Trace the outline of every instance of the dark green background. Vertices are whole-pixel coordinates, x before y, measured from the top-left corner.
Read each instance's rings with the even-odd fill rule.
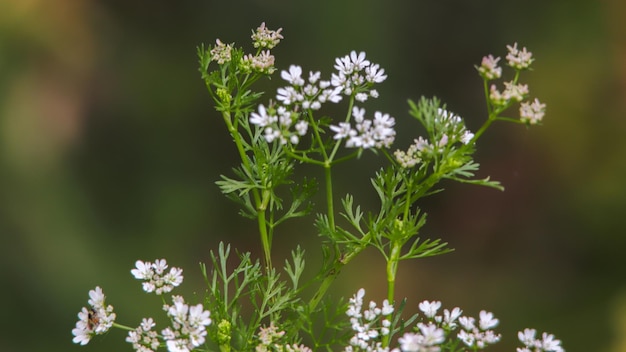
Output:
[[[399,120],[398,148],[405,148],[414,137],[405,99],[437,95],[473,129],[480,127],[485,115],[481,82],[473,67],[486,54],[505,56],[505,45],[517,41],[535,54],[534,72],[523,76],[533,94],[548,105],[544,126],[535,129],[497,123],[480,142],[477,159],[482,165],[481,176],[490,175],[504,183],[506,192],[445,183],[448,191],[428,199],[422,206],[430,215],[423,236],[441,237],[457,250],[451,254],[404,264],[399,273],[397,296],[408,297],[411,310],[423,299],[441,299],[446,307],[460,306],[476,317],[480,309],[492,310],[501,321],[502,342],[492,350],[514,351],[517,330],[530,326],[557,334],[568,351],[626,351],[626,137],[626,7],[622,0],[494,1],[360,1],[144,1],[0,0],[0,301],[3,305],[0,333],[0,351],[130,351],[119,329],[82,347],[70,343],[77,312],[86,303],[88,290],[100,284],[116,309],[119,322],[134,326],[148,313],[158,314],[159,298],[145,295],[129,272],[136,259],[167,258],[171,264],[185,268],[185,282],[179,293],[203,292],[198,262],[208,262],[208,253],[221,239],[258,254],[254,223],[236,217],[237,208],[221,196],[213,182],[237,163],[235,150],[197,72],[195,46],[219,39],[248,46],[250,31],[265,20],[270,28],[283,27],[285,39],[275,51],[279,69],[295,63],[330,74],[334,57],[362,49],[390,75],[379,88],[381,98],[367,103],[368,111],[384,110]],[[368,252],[343,272],[334,293],[349,295],[364,286],[372,299],[384,298],[384,268],[376,251]],[[337,192],[353,192],[364,206],[377,206],[367,181],[378,160],[367,156],[360,162],[338,167]],[[286,252],[301,242],[316,263],[318,239],[309,218],[287,224],[276,240],[278,250]],[[262,85],[275,88],[278,79]]]

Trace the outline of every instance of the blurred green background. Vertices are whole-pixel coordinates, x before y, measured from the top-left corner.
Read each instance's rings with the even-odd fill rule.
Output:
[[[222,239],[244,250],[259,252],[254,223],[238,218],[236,206],[223,198],[213,183],[237,162],[235,150],[197,72],[196,45],[213,42],[216,37],[248,47],[250,31],[264,20],[270,28],[283,27],[285,39],[275,51],[279,69],[295,63],[330,74],[334,57],[362,49],[390,75],[379,88],[382,97],[366,107],[388,112],[399,121],[398,148],[405,148],[414,137],[405,99],[437,95],[473,129],[480,127],[485,115],[481,82],[474,68],[485,54],[505,56],[505,45],[517,41],[535,54],[534,71],[524,77],[534,95],[549,106],[543,126],[535,129],[497,123],[480,142],[477,159],[482,165],[481,176],[490,175],[504,183],[506,192],[446,183],[447,192],[429,198],[422,206],[430,215],[423,236],[441,237],[457,250],[450,254],[401,266],[397,294],[408,299],[413,310],[422,299],[441,299],[446,307],[460,306],[473,316],[481,309],[492,310],[501,321],[502,342],[492,350],[514,351],[517,330],[530,326],[557,334],[568,351],[626,351],[626,35],[626,4],[623,0],[427,1],[320,0],[316,1],[138,1],[0,0],[0,302],[4,302],[0,332],[0,351],[131,351],[119,329],[82,347],[70,343],[77,312],[86,304],[88,290],[100,284],[116,309],[119,322],[134,326],[161,305],[158,298],[144,295],[129,272],[137,259],[167,258],[170,264],[185,268],[185,283],[179,293],[203,292],[199,266]],[[372,299],[383,299],[384,271],[377,253],[369,251],[343,272],[334,293],[349,295],[364,286]],[[377,160],[366,156],[362,162],[340,166],[337,189],[355,193],[361,203],[375,208],[376,199],[367,186]],[[285,252],[302,242],[316,263],[318,240],[309,218],[288,224],[275,243]],[[274,88],[278,81],[263,84]]]

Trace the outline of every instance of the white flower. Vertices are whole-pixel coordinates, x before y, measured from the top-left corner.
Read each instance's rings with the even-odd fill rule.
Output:
[[[382,315],[389,315],[393,313],[394,309],[393,305],[390,305],[388,300],[386,298],[383,302],[382,313]]]
[[[101,288],[99,286],[92,290],[89,291],[89,295],[90,299],[89,298],[88,302],[94,309],[98,309],[103,307],[104,305],[105,296]]]
[[[493,313],[482,310],[479,314],[479,328],[482,330],[487,330],[492,328],[498,325],[499,324],[499,320],[494,317]]]
[[[270,122],[270,117],[267,113],[267,111],[263,105],[259,105],[259,113],[253,112],[250,115],[250,123],[254,125],[256,125],[260,127],[264,127],[268,125]]]
[[[342,100],[341,91],[341,87],[338,87],[334,88],[324,89],[320,95],[318,97],[318,101],[321,103],[328,101],[335,103],[337,103]]]
[[[562,341],[554,339],[554,335],[550,334],[544,332],[542,335],[542,342],[541,346],[545,352],[549,351],[560,352],[564,351],[564,349],[560,346]]]
[[[337,125],[339,126],[332,125],[329,127],[335,134],[334,139],[342,139],[347,137],[351,135],[352,133],[352,129],[350,124],[345,122],[342,122]]]
[[[131,269],[131,274],[137,279],[144,280],[148,280],[152,278],[153,272],[152,267],[152,263],[148,262],[144,262],[140,260],[136,260],[136,269]]]
[[[471,317],[463,316],[459,318],[459,322],[464,329],[467,330],[472,330],[476,328],[475,323],[475,318]]]
[[[189,307],[179,295],[172,298],[174,305],[164,305],[164,309],[172,321],[172,327],[164,329],[161,333],[166,341],[169,350],[191,350],[203,344],[207,334],[206,327],[212,323],[210,316],[210,312],[204,310],[202,304]]]
[[[155,324],[152,318],[144,318],[139,326],[134,330],[129,331],[127,336],[125,340],[133,345],[133,349],[139,352],[151,352],[155,351],[159,347],[160,343],[158,336],[156,332],[151,330],[155,325]]]
[[[518,338],[523,344],[527,346],[532,346],[535,342],[536,338],[535,340],[536,331],[535,329],[531,329],[527,328],[522,331],[518,332]]]
[[[94,290],[90,290],[88,303],[90,308],[83,307],[78,314],[79,319],[76,323],[75,327],[72,331],[73,336],[74,334],[73,342],[79,344],[84,345],[88,343],[92,336],[102,334],[108,331],[112,326],[115,320],[116,316],[111,305],[107,306],[105,304],[105,295],[100,287],[96,287]]]
[[[496,106],[501,106],[506,104],[507,102],[507,98],[503,96],[503,94],[499,92],[499,91],[495,85],[491,85],[490,90],[489,99],[492,104]]]
[[[420,323],[417,325],[420,330],[421,334],[423,335],[423,339],[422,344],[426,346],[434,346],[444,342],[445,338],[444,329],[438,328],[435,324],[431,323],[427,324]]]
[[[456,307],[451,311],[444,309],[444,312],[443,321],[445,325],[446,326],[452,329],[456,328],[456,321],[460,316],[462,314],[462,310],[458,307]]]
[[[430,302],[426,300],[419,304],[419,309],[424,313],[426,317],[431,318],[433,318],[436,314],[438,310],[441,306],[441,302],[439,301],[434,301]]]
[[[311,84],[315,84],[320,78],[321,74],[320,71],[314,72],[310,71],[309,74],[309,81]]]
[[[252,35],[253,44],[255,48],[261,47],[264,48],[271,49],[278,45],[280,41],[284,37],[279,33],[283,30],[281,28],[275,31],[274,30],[270,30],[265,26],[265,22],[263,22]]]
[[[265,50],[256,55],[247,54],[241,59],[240,66],[241,69],[246,72],[250,72],[254,71],[267,74],[272,74],[275,70],[274,64],[275,62],[275,57],[271,54],[269,50]]]
[[[398,339],[399,344],[400,342],[400,347],[403,352],[417,352],[421,351],[422,346],[423,336],[415,333],[406,333]]]
[[[467,131],[466,129],[461,137],[461,142],[466,145],[470,143],[474,136],[474,134],[468,130]]]
[[[277,91],[276,99],[281,102],[285,105],[290,105],[296,102],[302,101],[305,97],[300,93],[292,86],[282,88],[278,88]]]
[[[188,346],[188,341],[185,339],[176,339],[172,340],[168,340],[166,343],[169,352],[187,352],[191,351]]]
[[[509,100],[513,100],[518,102],[522,101],[529,92],[529,89],[527,85],[515,84],[512,82],[504,82],[505,88],[503,95],[504,99]]]
[[[231,61],[232,44],[227,45],[223,43],[218,39],[216,39],[216,45],[210,51],[211,56],[211,60],[215,61],[219,64],[223,64]]]
[[[537,98],[532,103],[524,102],[520,103],[520,120],[523,122],[534,125],[542,121],[545,114],[546,104],[542,104]]]
[[[381,83],[388,77],[384,74],[385,70],[381,68],[378,64],[374,64],[370,66],[365,68],[365,77],[366,81],[373,83]]]
[[[170,272],[164,272],[168,267],[167,263],[165,259],[160,259],[153,262],[145,262],[140,260],[136,261],[136,268],[131,270],[131,273],[136,279],[145,280],[142,284],[143,290],[149,293],[154,292],[158,295],[165,293],[171,292],[173,288],[178,286],[183,282],[182,269],[174,267],[170,268]]]
[[[507,45],[508,53],[506,57],[509,66],[519,70],[528,68],[534,60],[532,57],[532,53],[527,51],[525,47],[521,50],[518,50],[517,43],[513,43],[515,44],[512,46]]]
[[[360,102],[365,102],[368,98],[368,94],[364,93],[365,92],[360,92],[355,95],[355,100],[359,101]]]
[[[288,72],[283,70],[281,73],[281,78],[282,78],[291,84],[295,86],[300,86],[304,85],[305,81],[301,78],[302,73],[302,69],[300,66],[294,65],[290,65],[289,70]]]
[[[495,58],[491,55],[489,55],[482,58],[481,66],[477,68],[481,76],[486,79],[490,80],[500,78],[502,73],[502,68],[498,66],[498,62],[500,59],[500,57]]]
[[[304,136],[307,132],[308,128],[308,122],[301,120],[296,123],[295,128],[297,132],[300,136]]]

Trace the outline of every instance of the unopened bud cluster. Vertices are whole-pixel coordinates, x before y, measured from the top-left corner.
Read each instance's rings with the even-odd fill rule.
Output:
[[[542,103],[536,98],[531,102],[526,101],[529,95],[529,88],[527,84],[518,84],[519,73],[523,70],[529,69],[534,60],[532,53],[525,48],[519,49],[516,42],[513,46],[507,45],[508,54],[506,56],[507,66],[515,70],[515,77],[510,81],[504,82],[504,89],[500,90],[495,84],[491,84],[489,88],[489,100],[491,108],[498,113],[503,111],[515,103],[520,103],[519,112],[521,122],[533,125],[540,123],[544,117],[546,105]],[[501,78],[502,76],[502,67],[498,66],[501,57],[494,57],[490,54],[482,59],[481,65],[476,67],[481,76],[486,82]]]

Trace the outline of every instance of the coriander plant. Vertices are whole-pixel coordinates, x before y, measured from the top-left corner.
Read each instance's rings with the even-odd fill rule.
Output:
[[[427,216],[420,208],[420,199],[442,191],[440,181],[447,180],[502,189],[498,182],[474,177],[480,166],[473,158],[477,141],[496,120],[529,126],[541,123],[546,106],[537,99],[529,100],[529,87],[519,82],[522,72],[528,70],[534,60],[531,53],[515,44],[507,47],[506,64],[510,81],[495,83],[504,76],[499,57],[486,56],[476,68],[482,80],[488,115],[477,132],[470,132],[461,117],[446,109],[445,103],[434,97],[408,101],[408,112],[422,131],[407,148],[395,147],[395,118],[384,112],[365,110],[368,100],[380,97],[376,87],[388,77],[384,69],[356,50],[334,60],[333,72],[306,71],[294,64],[279,72],[283,85],[266,99],[263,92],[253,90],[256,82],[277,72],[272,50],[283,39],[282,30],[270,30],[263,24],[252,33],[253,53],[216,39],[215,45],[198,48],[201,75],[239,155],[240,164],[216,183],[224,194],[240,205],[240,215],[255,221],[263,256],[259,260],[250,253],[234,254],[229,244],[220,243],[200,269],[207,285],[203,301],[192,304],[179,295],[169,295],[183,280],[181,268],[169,267],[165,259],[138,261],[130,273],[142,282],[143,291],[163,296],[163,311],[158,319],[165,328],[156,329],[156,318],[144,318],[136,328],[119,324],[100,286],[89,292],[88,305],[78,313],[73,342],[83,345],[113,327],[129,331],[126,339],[136,351],[272,351],[478,351],[498,342],[502,337],[494,330],[500,321],[490,312],[480,311],[477,318],[465,314],[459,307],[442,310],[440,301],[421,301],[415,314],[406,311],[407,301],[395,296],[397,268],[403,261],[445,254],[451,250],[444,241],[419,235]],[[371,246],[386,260],[387,298],[381,303],[364,301],[365,289],[361,288],[347,300],[330,300],[328,292],[344,267]],[[307,216],[323,240],[321,267],[312,269],[312,279],[305,279],[305,250],[297,246],[291,253],[291,258],[281,265],[272,260],[274,237],[289,235],[280,229],[286,221]],[[372,210],[358,204],[354,196],[334,188],[334,169],[339,163],[357,162],[364,152],[373,152],[386,162],[371,178],[372,191],[378,196],[379,206]],[[522,345],[517,352],[564,351],[559,340],[549,333],[538,335],[535,329],[524,329],[517,335]],[[297,179],[293,172],[304,163],[319,167],[320,179]],[[311,200],[320,184],[326,202],[320,209],[313,207]],[[332,117],[325,113],[325,105],[342,105],[344,114]],[[510,115],[516,107],[520,117]]]

